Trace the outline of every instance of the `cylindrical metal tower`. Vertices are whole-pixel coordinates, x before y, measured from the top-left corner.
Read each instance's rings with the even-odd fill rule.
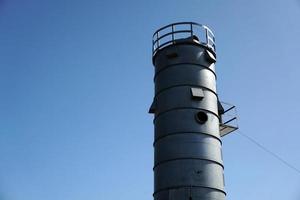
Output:
[[[154,78],[155,86],[155,96],[149,112],[155,114],[154,122],[155,128],[155,133],[154,146],[155,152],[154,175],[154,200],[224,200],[226,194],[224,188],[223,163],[222,158],[220,133],[219,128],[221,108],[216,91],[216,81],[215,64],[216,60],[215,41],[213,33],[205,26],[196,23],[186,22],[168,25],[155,32],[153,36],[153,63],[155,67],[155,74]]]

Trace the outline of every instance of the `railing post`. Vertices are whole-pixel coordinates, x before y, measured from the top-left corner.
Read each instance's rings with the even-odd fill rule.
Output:
[[[172,23],[172,42],[174,45],[174,25]]]
[[[175,44],[175,39],[180,39],[186,37],[190,37],[188,36],[189,34],[192,39],[194,35],[198,37],[199,37],[199,42],[203,44],[205,43],[209,48],[215,51],[216,51],[215,40],[214,34],[212,32],[209,28],[203,25],[191,22],[186,22],[182,23],[174,23],[157,30],[153,36],[153,42],[152,40],[153,50],[153,54],[154,54],[159,50],[171,44]],[[183,25],[183,28],[177,27],[175,27],[180,25]],[[206,37],[206,41],[204,38],[202,39],[201,37]],[[200,28],[200,34],[198,28]],[[162,31],[162,33],[159,32]],[[170,39],[171,36],[171,41]]]
[[[205,26],[206,38],[207,45],[209,45],[209,37],[208,30]]]
[[[154,38],[152,38],[152,56],[154,54],[155,46]]]
[[[157,47],[158,50],[160,45],[159,42],[159,30],[156,35]]]

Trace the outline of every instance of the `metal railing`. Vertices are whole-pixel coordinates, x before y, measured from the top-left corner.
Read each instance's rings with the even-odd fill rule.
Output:
[[[235,106],[228,103],[222,102],[220,102],[224,110],[220,117],[221,117],[220,124],[219,123],[220,134],[222,137],[238,129],[238,118],[236,108]]]
[[[206,46],[210,48],[214,51],[216,51],[215,40],[214,34],[213,33],[207,26],[192,22],[178,22],[180,23],[176,23],[170,24],[159,29],[153,34],[152,43],[152,50],[153,56],[155,55],[157,51],[165,47],[170,45],[175,44],[176,40],[182,39],[186,39],[190,37],[193,38],[195,35],[199,41],[199,43]]]

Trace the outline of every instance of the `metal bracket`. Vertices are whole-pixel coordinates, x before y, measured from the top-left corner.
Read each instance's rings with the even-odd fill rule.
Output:
[[[151,105],[149,109],[148,113],[154,114],[156,109],[156,105],[155,100],[154,100]]]
[[[230,104],[222,102],[220,102],[220,103],[222,107],[222,112],[218,114],[220,114],[220,122],[219,126],[220,136],[222,137],[227,135],[233,132],[238,129],[236,107]]]
[[[201,100],[204,98],[204,93],[202,89],[200,88],[191,88],[191,94],[193,98]]]

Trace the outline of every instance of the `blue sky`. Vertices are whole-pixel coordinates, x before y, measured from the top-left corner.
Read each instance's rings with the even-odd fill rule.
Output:
[[[300,169],[299,131],[300,101],[299,89],[300,17],[300,0],[255,0],[249,1],[227,0],[145,1],[131,0],[125,1],[91,0],[84,1],[72,0],[51,0],[46,1],[30,0],[0,0],[0,190],[0,200],[56,200],[143,199],[148,200],[152,199],[153,183],[153,133],[152,116],[146,113],[153,97],[153,69],[151,61],[151,34],[160,27],[169,23],[181,21],[193,21],[209,25],[215,33],[218,59],[217,68],[219,94],[222,100],[236,105],[238,109],[240,130]],[[245,200],[260,199],[280,200],[285,199],[298,200],[300,196],[300,175],[266,153],[237,133],[223,138],[226,187],[228,200],[241,199]]]

